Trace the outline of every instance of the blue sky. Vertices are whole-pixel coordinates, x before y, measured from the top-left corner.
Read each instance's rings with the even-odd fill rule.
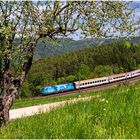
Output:
[[[135,14],[137,17],[140,17],[140,1],[133,1],[131,5],[132,7],[136,7]]]

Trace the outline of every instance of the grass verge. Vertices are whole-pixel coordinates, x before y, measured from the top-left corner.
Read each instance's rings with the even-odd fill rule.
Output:
[[[91,101],[81,102],[74,104],[68,105],[54,109],[48,113],[44,113],[39,115],[16,120],[10,122],[8,126],[4,127],[0,132],[0,138],[20,139],[22,138],[26,139],[32,138],[32,139],[36,138],[53,139],[84,139],[84,138],[91,139],[98,138],[102,139],[102,138],[106,139],[110,138],[131,139],[140,138],[140,89],[136,86],[128,86],[127,89],[125,85],[114,89],[109,89],[98,93],[103,93],[100,98],[92,99]]]

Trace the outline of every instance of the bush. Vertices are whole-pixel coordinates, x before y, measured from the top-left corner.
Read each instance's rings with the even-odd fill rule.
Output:
[[[22,87],[21,93],[21,97],[25,98],[26,97],[31,97],[32,93],[31,95],[30,88],[30,84],[28,82],[24,82],[23,86]]]

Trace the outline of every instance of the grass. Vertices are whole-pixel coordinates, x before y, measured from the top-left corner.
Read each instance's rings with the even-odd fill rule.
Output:
[[[50,103],[55,102],[61,101],[68,100],[81,97],[93,96],[98,94],[102,94],[105,92],[103,91],[98,91],[94,92],[89,92],[76,94],[70,95],[59,97],[58,96],[53,98],[47,98],[47,95],[46,98],[35,99],[31,98],[25,99],[17,99],[15,103],[13,104],[12,109],[20,108],[25,107],[37,105]],[[106,91],[113,91],[111,90],[115,88],[113,88],[109,89],[104,90]]]
[[[13,138],[20,139],[22,138],[27,139],[31,138],[34,139],[63,139],[85,139],[83,138],[91,139],[98,138],[103,139],[101,138],[107,139],[111,138],[126,139],[131,139],[129,138],[135,139],[135,138],[139,139],[140,137],[140,90],[137,85],[135,86],[128,86],[127,89],[125,85],[117,88],[99,92],[100,93],[105,93],[99,98],[93,99],[90,101],[82,102],[82,101],[76,104],[67,105],[63,107],[61,107],[54,109],[48,113],[46,113],[12,121],[5,127],[0,131],[0,138],[15,139]]]

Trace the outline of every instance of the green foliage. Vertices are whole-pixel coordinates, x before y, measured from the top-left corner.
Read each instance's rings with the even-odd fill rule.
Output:
[[[24,82],[22,89],[22,91],[20,92],[22,92],[21,96],[22,98],[27,97],[31,97],[30,90],[30,84],[28,82]]]
[[[74,75],[68,75],[70,76],[66,77],[66,81],[68,82],[72,82],[76,81],[76,76]]]
[[[33,96],[38,95],[39,89],[42,89],[40,88],[44,86],[42,86],[46,77],[45,74],[46,73],[40,72],[36,73],[33,73],[33,74],[29,76],[29,78],[30,88],[29,86],[30,94]]]
[[[124,41],[124,47],[130,48],[131,47],[131,43],[127,41]]]
[[[89,66],[85,65],[86,64],[81,64],[78,72],[76,75],[76,78],[77,76],[79,80],[88,79],[90,72],[90,70]]]
[[[137,68],[140,63],[140,49],[139,45],[131,44],[130,48],[125,46],[124,42],[116,42],[114,43],[109,45],[105,45],[94,48],[89,48],[83,49],[73,52],[64,54],[59,56],[48,57],[39,60],[34,63],[27,77],[27,81],[31,84],[30,90],[35,94],[36,90],[36,86],[40,85],[43,86],[60,84],[70,82],[76,81],[84,79],[88,79],[98,77],[107,76],[113,74],[123,73],[124,72],[133,70]]]
[[[61,77],[57,79],[57,83],[60,84],[67,82],[65,81],[67,80],[63,77]]]
[[[107,45],[113,44],[111,43],[116,42],[116,39],[100,38],[87,38],[79,40],[73,40],[69,38],[60,38],[55,41],[55,44],[50,41],[45,41],[47,42],[43,41],[47,39],[42,39],[37,45],[36,50],[35,48],[34,59],[35,61],[42,58],[46,56],[52,56],[61,55],[65,53],[72,52],[76,51],[80,49],[88,48],[92,47],[91,48],[98,46]],[[136,44],[140,44],[140,38],[138,37],[136,38],[129,38],[129,40],[125,39],[128,41],[123,41],[123,39],[118,39],[117,42],[122,42],[120,41],[127,42],[130,46],[132,42],[134,44],[137,46],[140,46]],[[128,47],[129,49],[129,46]]]
[[[121,67],[117,66],[113,66],[112,70],[113,68],[112,72],[115,74],[122,73],[124,72],[124,68],[120,66]]]
[[[114,139],[138,139],[140,136],[140,122],[139,124],[140,116],[140,101],[139,103],[140,94],[139,85],[135,86],[122,86],[118,88],[108,90],[100,92],[98,92],[102,97],[92,99],[89,101],[82,101],[78,103],[74,104],[68,104],[64,107],[60,107],[49,112],[34,116],[11,121],[11,123],[0,131],[0,137],[6,139],[10,138],[17,139],[27,138],[26,139],[34,138],[55,139]]]
[[[94,70],[95,76],[96,77],[100,77],[107,76],[112,74],[111,71],[112,73],[112,68],[110,66],[106,66],[100,65],[98,66],[96,66]]]

